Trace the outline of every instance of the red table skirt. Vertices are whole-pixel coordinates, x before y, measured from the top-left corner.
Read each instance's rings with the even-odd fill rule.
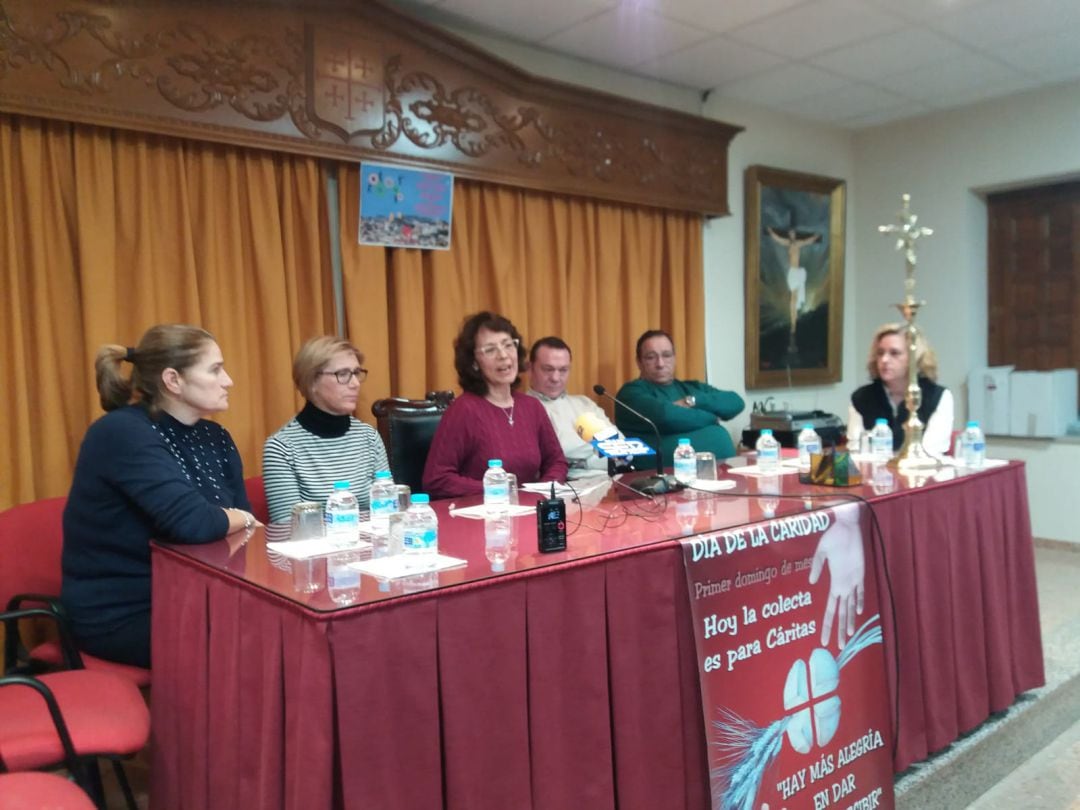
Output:
[[[709,808],[705,743],[685,577],[678,545],[669,543],[321,616],[162,548],[154,549],[153,726],[152,804],[155,810],[234,808],[459,808],[471,810]],[[944,746],[1044,680],[1031,533],[1022,465],[877,501],[895,605],[895,643],[883,559],[877,556],[891,695],[895,695],[894,661],[900,660],[898,770]]]

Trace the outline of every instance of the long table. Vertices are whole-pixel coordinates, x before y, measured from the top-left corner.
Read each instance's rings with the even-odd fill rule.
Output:
[[[485,522],[450,517],[440,502],[440,551],[467,561],[461,568],[388,584],[364,576],[358,603],[339,608],[319,586],[326,562],[290,566],[267,551],[265,533],[259,529],[241,549],[224,541],[207,546],[155,545],[153,555],[152,807],[169,808],[484,808],[709,808],[705,743],[687,590],[677,539],[831,505],[852,494],[870,501],[883,535],[872,565],[881,596],[889,695],[898,708],[897,772],[943,747],[1044,681],[1032,541],[1022,463],[976,473],[948,470],[937,480],[914,480],[883,470],[852,491],[807,487],[788,474],[770,481],[735,475],[736,489],[715,494],[683,492],[649,502],[617,485],[585,507],[568,506],[568,552],[538,555],[533,517],[514,519],[516,551],[503,573],[494,573],[484,553]]]

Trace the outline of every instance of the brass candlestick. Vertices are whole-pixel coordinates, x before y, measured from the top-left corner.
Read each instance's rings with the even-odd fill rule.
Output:
[[[921,401],[921,390],[918,384],[917,354],[919,331],[915,323],[919,308],[926,305],[926,301],[919,301],[915,296],[916,243],[920,237],[932,235],[934,230],[917,225],[918,216],[910,212],[910,194],[902,194],[902,210],[898,214],[899,225],[881,225],[878,232],[896,236],[896,250],[903,251],[905,262],[905,294],[903,302],[896,305],[906,322],[908,373],[909,381],[905,396],[908,417],[904,426],[905,438],[899,453],[892,461],[901,471],[935,469],[940,463],[924,449],[923,442],[923,425],[917,414]]]

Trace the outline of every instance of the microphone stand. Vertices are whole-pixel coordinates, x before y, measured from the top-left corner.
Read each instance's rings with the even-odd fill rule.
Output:
[[[652,427],[656,440],[656,474],[645,478],[635,480],[625,485],[637,492],[647,495],[657,495],[676,491],[685,487],[672,477],[664,473],[663,467],[661,435],[655,422],[643,414],[607,392],[605,386],[596,383],[592,388],[598,396],[606,397]]]

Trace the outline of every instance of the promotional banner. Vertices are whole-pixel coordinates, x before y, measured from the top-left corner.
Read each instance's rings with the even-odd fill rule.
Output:
[[[450,244],[453,185],[453,176],[448,173],[408,169],[391,165],[362,162],[361,166],[359,244],[436,249],[449,249]]]
[[[686,539],[683,546],[699,668],[714,810],[825,810],[888,810],[894,807],[890,715],[877,593],[866,563],[871,557],[864,505],[851,503]]]

